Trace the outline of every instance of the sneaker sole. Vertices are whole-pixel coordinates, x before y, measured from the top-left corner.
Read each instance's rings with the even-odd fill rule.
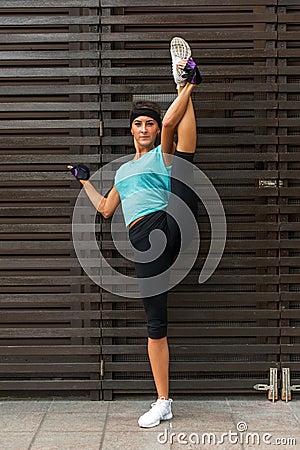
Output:
[[[162,420],[167,420],[172,419],[173,415],[171,411],[170,413],[163,417],[162,419],[148,425],[143,425],[138,422],[138,425],[142,428],[151,428],[156,426],[159,425]]]
[[[189,59],[191,56],[191,50],[189,44],[183,39],[179,37],[174,37],[171,41],[171,54],[180,58],[181,59]]]
[[[183,39],[179,37],[174,37],[171,41],[170,48],[172,59],[174,58],[172,57],[177,57],[181,59],[189,59],[191,56],[191,50],[189,44]],[[181,76],[184,71],[181,69],[177,68],[176,71],[177,69],[178,76]]]

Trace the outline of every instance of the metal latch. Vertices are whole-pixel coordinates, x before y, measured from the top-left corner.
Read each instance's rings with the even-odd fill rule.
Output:
[[[277,368],[270,368],[270,381],[269,385],[263,384],[257,384],[253,386],[254,389],[264,391],[268,391],[268,399],[272,401],[273,402],[275,402],[275,400],[278,400],[278,391],[277,372]]]
[[[259,179],[259,188],[274,188],[283,187],[283,180],[271,179]]]
[[[292,391],[300,391],[300,385],[292,385],[291,387],[290,380],[290,369],[288,368],[282,368],[282,389],[281,398],[282,400],[287,402],[291,400],[292,396]]]
[[[100,364],[100,377],[103,377],[104,375],[104,360],[101,359]]]

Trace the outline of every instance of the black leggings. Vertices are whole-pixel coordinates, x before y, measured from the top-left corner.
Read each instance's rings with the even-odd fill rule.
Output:
[[[161,255],[154,260],[146,263],[140,262],[135,262],[135,267],[137,278],[154,277],[171,267],[172,263],[177,256],[180,249],[181,241],[181,235],[179,227],[176,220],[168,213],[168,209],[172,212],[172,202],[177,200],[171,195],[168,207],[164,210],[156,211],[147,215],[132,226],[129,230],[129,237],[133,247],[139,251],[144,252],[150,248],[149,235],[153,230],[158,229],[163,231],[167,240],[165,248]],[[189,164],[181,164],[181,158],[192,163],[194,154],[176,150],[171,173],[171,193],[183,200],[196,218],[197,214],[197,196],[189,186],[193,186],[194,182],[193,177],[193,166]],[[151,296],[143,297],[143,293],[146,294],[147,288],[145,284],[142,280],[139,284],[147,319],[148,336],[153,339],[159,339],[167,336],[167,307],[168,285],[168,277],[166,276],[164,280],[165,286],[164,292]],[[183,221],[186,214],[184,207],[181,212],[177,201],[176,206],[176,211],[177,219],[181,214]],[[180,180],[184,179],[184,183],[175,178],[180,175]]]

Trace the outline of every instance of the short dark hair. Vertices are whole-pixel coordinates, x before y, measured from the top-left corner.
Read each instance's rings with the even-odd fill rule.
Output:
[[[133,101],[132,107],[130,113],[130,115],[136,113],[136,111],[141,110],[139,109],[146,108],[151,109],[158,113],[159,116],[161,116],[161,109],[159,105],[155,102],[150,101],[146,100],[138,100],[134,102]]]

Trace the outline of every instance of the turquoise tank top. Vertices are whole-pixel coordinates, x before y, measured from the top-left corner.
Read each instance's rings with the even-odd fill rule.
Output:
[[[167,207],[169,201],[171,186],[170,177],[172,166],[165,166],[161,148],[160,145],[145,154],[135,161],[129,161],[125,163],[116,171],[115,180],[115,186],[120,196],[125,223],[127,227],[131,222],[140,217],[156,211],[161,210]]]

